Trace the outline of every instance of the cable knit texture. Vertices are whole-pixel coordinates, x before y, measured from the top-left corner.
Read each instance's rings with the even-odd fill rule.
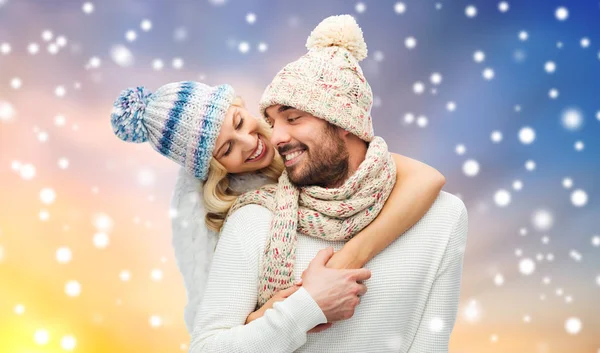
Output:
[[[396,168],[386,143],[381,137],[376,137],[369,145],[365,158],[357,170],[338,188],[326,188],[315,186],[297,188],[290,181],[285,170],[277,183],[241,195],[230,210],[229,214],[248,204],[258,204],[264,206],[273,212],[274,216],[269,236],[264,249],[265,259],[262,264],[258,286],[259,299],[257,307],[262,307],[276,292],[291,287],[295,280],[293,270],[295,266],[297,233],[331,241],[349,240],[371,222],[379,213],[394,187],[396,179]]]
[[[340,15],[326,18],[314,29],[307,41],[308,53],[283,68],[266,88],[260,100],[260,112],[264,116],[267,108],[278,104],[295,108],[309,113],[344,129],[369,143],[374,137],[371,113],[373,98],[372,91],[358,63],[367,56],[367,47],[360,28],[353,17],[349,15]]]
[[[202,180],[206,180],[210,161],[225,115],[235,97],[234,89],[229,84],[212,87],[193,81],[183,81],[162,85],[154,94],[142,87],[126,89],[114,102],[111,117],[112,128],[116,136],[125,141],[137,143],[148,142],[156,151],[184,167],[191,174]]]
[[[172,244],[174,248],[176,261],[183,278],[186,291],[187,303],[184,309],[184,320],[189,333],[192,334],[193,321],[203,296],[208,275],[218,237],[218,234],[206,228],[205,219],[206,212],[203,201],[203,183],[198,179],[194,177],[181,168],[179,171],[171,201],[171,208]],[[230,186],[234,191],[243,192],[256,189],[273,181],[261,174],[254,173],[236,175],[231,178]]]
[[[459,300],[461,272],[467,237],[467,211],[459,198],[442,191],[437,199],[422,219],[365,265],[372,273],[371,278],[363,282],[369,290],[362,298],[352,318],[334,323],[332,327],[322,332],[307,334],[308,330],[326,321],[324,314],[304,287],[266,311],[264,316],[244,325],[247,316],[254,310],[258,295],[256,289],[261,264],[273,214],[259,205],[247,205],[234,212],[224,226],[213,259],[205,294],[196,318],[189,352],[232,353],[250,352],[263,353],[309,352],[348,353],[437,353],[448,352],[448,341],[454,325]],[[294,274],[299,277],[319,250],[332,245],[337,252],[344,246],[344,241],[332,241],[298,234],[297,252]]]

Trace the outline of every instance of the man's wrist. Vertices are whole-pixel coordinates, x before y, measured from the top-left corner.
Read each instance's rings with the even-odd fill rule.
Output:
[[[295,292],[283,301],[274,303],[273,307],[277,307],[280,308],[293,318],[297,325],[306,332],[319,324],[327,322],[327,318],[317,303],[303,286]]]

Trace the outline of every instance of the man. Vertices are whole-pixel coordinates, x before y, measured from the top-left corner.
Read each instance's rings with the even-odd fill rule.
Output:
[[[461,273],[467,233],[467,215],[464,204],[457,198],[443,191],[423,218],[360,270],[338,270],[326,268],[327,260],[345,244],[343,240],[332,241],[327,231],[322,237],[297,234],[303,226],[306,233],[312,224],[324,229],[337,221],[334,216],[321,222],[323,209],[340,210],[340,217],[359,227],[372,217],[392,183],[383,172],[389,167],[389,153],[382,139],[374,137],[370,115],[373,94],[357,63],[367,55],[361,30],[350,16],[335,16],[325,20],[314,30],[308,42],[309,52],[280,71],[261,98],[261,112],[273,127],[272,143],[284,158],[286,169],[273,196],[276,206],[271,209],[251,204],[240,207],[231,214],[222,231],[214,257],[204,298],[196,319],[189,352],[422,352],[427,353],[446,352],[458,305]],[[287,287],[293,278],[299,278],[304,271],[301,288],[265,312],[264,316],[244,325],[246,316],[278,290]],[[360,205],[353,196],[360,193],[368,204],[367,190],[378,200],[349,216],[346,210]],[[301,218],[309,207],[315,207],[314,218],[309,222]],[[317,333],[306,333],[316,326],[333,322],[331,327]]]

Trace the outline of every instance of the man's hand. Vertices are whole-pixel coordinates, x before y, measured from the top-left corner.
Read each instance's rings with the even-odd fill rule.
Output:
[[[302,275],[302,284],[319,306],[327,318],[328,323],[348,319],[352,317],[356,307],[360,302],[359,296],[363,295],[367,292],[367,288],[364,284],[356,282],[366,280],[371,277],[371,271],[363,268],[342,270],[327,268],[326,264],[333,254],[333,248],[329,247],[319,251]]]

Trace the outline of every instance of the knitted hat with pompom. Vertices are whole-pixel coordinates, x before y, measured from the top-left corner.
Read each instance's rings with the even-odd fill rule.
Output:
[[[367,48],[361,29],[351,15],[340,15],[326,18],[313,30],[306,43],[308,53],[297,60],[285,66],[275,77],[263,93],[260,103],[260,112],[264,117],[267,108],[274,105],[289,106],[306,112],[325,120],[350,132],[365,141],[370,142],[374,137],[371,115],[371,109],[373,98],[371,88],[365,78],[359,64],[367,55]]]
[[[234,89],[228,85],[212,87],[199,82],[183,81],[164,85],[153,93],[142,87],[125,89],[114,102],[111,117],[113,132],[123,141],[141,143],[148,141],[155,150],[184,167],[188,173],[203,181],[207,178],[211,157],[225,116],[235,97]]]

